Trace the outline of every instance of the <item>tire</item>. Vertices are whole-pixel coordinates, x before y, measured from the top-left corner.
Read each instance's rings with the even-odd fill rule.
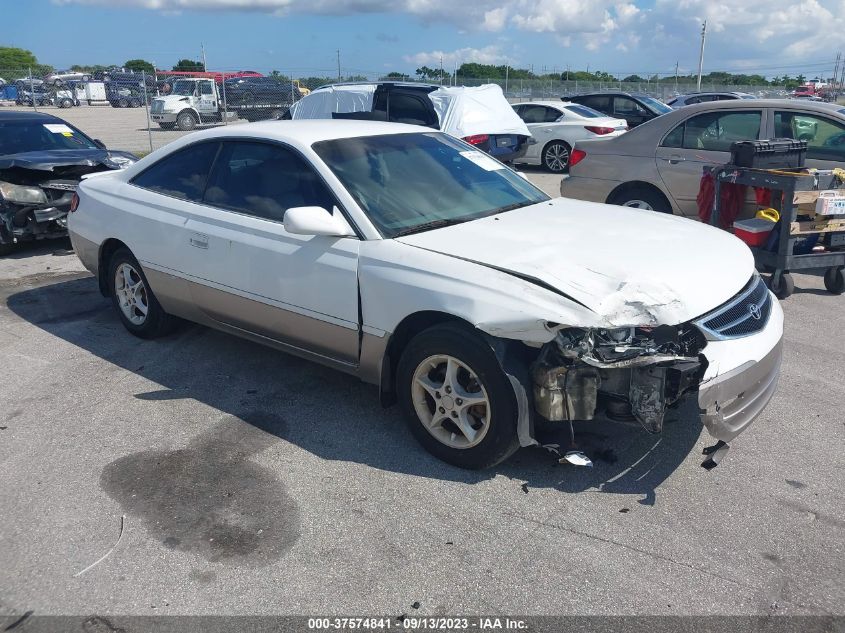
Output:
[[[252,104],[254,100],[254,95],[250,92],[246,92],[242,93],[241,98],[241,102],[245,104]]]
[[[134,98],[129,100],[129,102],[128,107],[133,108],[141,107],[140,106],[140,101],[137,99],[135,99]]]
[[[197,123],[195,116],[189,112],[183,112],[178,115],[176,123],[176,127],[180,130],[185,131],[191,131],[196,127]]]
[[[275,109],[270,112],[269,116],[269,120],[282,120],[284,116],[284,109]]]
[[[560,174],[565,172],[568,166],[571,148],[568,144],[562,141],[550,141],[543,150],[541,156],[541,160],[544,168],[551,173]]]
[[[174,129],[176,124],[172,122],[160,122],[159,125],[161,129],[166,130],[172,130]]]
[[[454,324],[432,326],[412,339],[402,354],[396,373],[396,391],[411,433],[431,454],[445,462],[465,469],[480,469],[492,467],[510,457],[519,447],[517,435],[517,404],[513,388],[489,346],[469,328]],[[444,374],[449,364],[456,369],[454,380],[447,380]],[[468,406],[467,400],[474,395],[480,401]]]
[[[824,275],[824,284],[826,289],[833,294],[840,295],[845,291],[845,275],[844,270],[841,266],[837,268],[829,268]]]
[[[122,97],[118,99],[117,103],[117,107],[120,108],[125,108],[129,107],[129,103],[128,99]]]
[[[82,82],[89,82],[91,78],[90,77],[89,75],[83,75],[81,79]]]
[[[74,103],[73,102],[70,98],[65,98],[61,100],[60,101],[58,105],[59,107],[64,109],[73,107]]]
[[[665,198],[658,192],[652,189],[641,186],[625,187],[611,195],[607,202],[614,205],[671,214],[672,210]]]
[[[0,243],[0,257],[10,254],[15,250],[15,245],[7,243]]]
[[[779,275],[777,271],[769,277],[767,284],[772,292],[778,299],[782,300],[787,298],[793,294],[795,286],[794,285],[794,281],[790,273],[786,272],[781,272]]]
[[[141,268],[136,259],[127,248],[119,248],[113,255],[109,264],[107,281],[112,303],[123,325],[131,334],[144,339],[152,339],[169,333],[176,324],[175,318],[167,314],[157,301]],[[146,316],[142,313],[146,307]],[[131,285],[127,286],[127,279]]]

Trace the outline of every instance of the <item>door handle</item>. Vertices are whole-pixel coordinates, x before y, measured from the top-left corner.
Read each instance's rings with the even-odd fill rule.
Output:
[[[678,156],[672,156],[667,158],[665,157],[661,157],[661,160],[663,160],[671,164],[677,164],[686,160],[685,158]]]
[[[208,249],[208,236],[204,234],[198,233],[192,233],[189,238],[190,245],[199,248],[204,249]]]

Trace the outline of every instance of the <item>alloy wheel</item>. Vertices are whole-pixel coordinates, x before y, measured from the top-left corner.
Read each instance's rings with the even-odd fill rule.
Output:
[[[135,325],[142,325],[146,320],[149,309],[149,296],[144,282],[138,271],[129,263],[124,262],[117,267],[115,273],[115,293],[120,309],[129,322]]]
[[[557,173],[564,171],[568,164],[569,158],[569,152],[566,146],[561,143],[554,143],[545,150],[545,166],[551,171]]]
[[[477,375],[468,365],[450,355],[433,355],[420,362],[413,376],[412,389],[413,405],[418,418],[427,431],[444,445],[458,449],[467,449],[477,445],[484,439],[490,427],[491,406],[486,390]]]

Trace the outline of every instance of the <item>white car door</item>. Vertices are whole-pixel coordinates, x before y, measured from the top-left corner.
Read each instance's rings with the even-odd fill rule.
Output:
[[[216,140],[193,144],[159,161],[133,179],[132,200],[127,200],[126,231],[141,241],[131,244],[142,265],[184,283],[185,297],[170,296],[166,299],[200,310],[206,318],[353,365],[358,358],[358,301],[357,276],[359,239],[287,234],[282,223],[285,209],[295,206],[323,206],[330,209],[337,203],[320,178],[298,154],[278,144],[248,141]],[[179,293],[183,287],[169,282],[166,289]]]
[[[523,160],[530,162],[540,162],[542,150],[548,142],[556,138],[555,133],[560,127],[555,122],[562,116],[562,112],[554,108],[538,104],[526,104],[521,106],[518,112],[519,116],[524,121],[536,143],[529,145]]]
[[[294,235],[284,230],[283,219],[288,207],[321,206],[341,216],[334,196],[306,160],[293,150],[276,143],[253,141],[224,140],[205,190],[202,211],[189,217],[185,227],[187,234],[181,247],[188,272],[196,283],[190,284],[193,300],[211,319],[350,364],[357,363],[359,336],[357,269],[360,240],[356,237],[337,237]]]

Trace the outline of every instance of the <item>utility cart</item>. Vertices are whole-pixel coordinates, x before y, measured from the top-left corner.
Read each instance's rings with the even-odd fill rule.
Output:
[[[845,215],[820,214],[815,211],[822,205],[817,202],[820,197],[845,195],[840,179],[829,170],[785,169],[764,169],[726,165],[709,168],[714,178],[715,196],[710,221],[712,225],[719,226],[721,187],[723,183],[728,183],[772,190],[771,203],[781,219],[772,227],[779,232],[773,251],[764,246],[751,247],[757,268],[770,272],[769,287],[780,300],[790,296],[795,289],[791,271],[811,269],[826,269],[824,283],[829,293],[842,294],[845,289],[843,270],[845,263]],[[796,254],[796,244],[813,234],[823,234],[827,243],[825,252],[809,252]],[[799,221],[798,215],[807,215],[810,219]]]

